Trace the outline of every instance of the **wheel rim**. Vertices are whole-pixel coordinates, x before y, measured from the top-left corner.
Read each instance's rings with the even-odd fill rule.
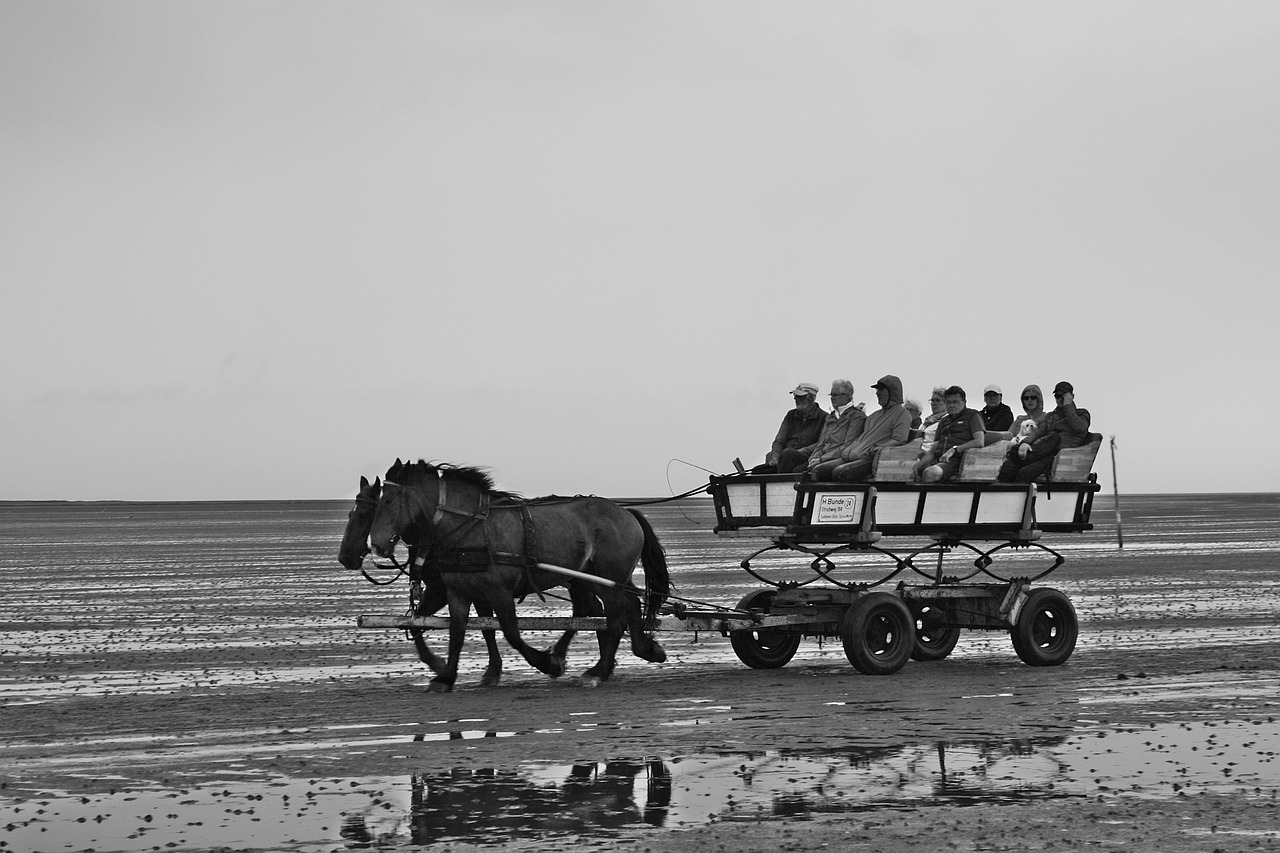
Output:
[[[1031,640],[1037,648],[1049,652],[1058,650],[1066,641],[1068,632],[1063,613],[1058,608],[1050,606],[1043,606],[1037,610],[1031,624]]]
[[[764,652],[778,651],[787,647],[789,637],[784,633],[772,630],[751,631],[750,635],[759,649]]]
[[[950,632],[945,622],[945,615],[940,609],[929,607],[920,611],[916,616],[915,622],[917,643],[927,647],[936,647],[950,640]]]
[[[867,622],[864,634],[865,646],[870,653],[877,657],[882,657],[893,651],[902,642],[902,636],[895,621],[889,613],[875,613]]]

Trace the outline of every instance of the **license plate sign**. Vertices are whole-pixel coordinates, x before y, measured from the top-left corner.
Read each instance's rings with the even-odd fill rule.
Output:
[[[859,494],[855,493],[830,493],[826,494],[818,494],[813,520],[813,524],[854,524],[858,522]]]

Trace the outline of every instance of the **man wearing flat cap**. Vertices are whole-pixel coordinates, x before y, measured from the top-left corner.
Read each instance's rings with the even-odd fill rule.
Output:
[[[794,408],[784,417],[764,464],[753,467],[752,473],[762,474],[804,472],[810,454],[817,443],[826,419],[826,412],[817,404],[818,386],[811,383],[803,382],[790,392],[794,399]]]
[[[1029,438],[1011,448],[996,477],[1001,482],[1031,483],[1047,472],[1060,449],[1080,447],[1088,443],[1091,417],[1087,409],[1078,408],[1074,401],[1074,389],[1071,383],[1064,381],[1055,384],[1053,395],[1058,406],[1045,417]]]

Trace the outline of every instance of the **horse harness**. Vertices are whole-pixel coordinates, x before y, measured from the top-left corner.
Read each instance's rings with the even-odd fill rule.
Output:
[[[498,564],[518,566],[524,570],[525,594],[530,591],[541,592],[533,582],[531,571],[538,565],[536,529],[526,501],[504,495],[495,501],[488,493],[481,492],[475,511],[469,511],[446,506],[447,480],[440,477],[436,511],[432,518],[432,526],[438,531],[447,515],[459,516],[463,521],[443,536],[433,537],[432,542],[422,550],[414,549],[410,573],[411,584],[421,584],[424,571],[460,573],[483,573]],[[494,550],[485,523],[495,509],[519,509],[524,540],[524,554]],[[460,544],[478,526],[484,539],[484,546],[465,546]]]

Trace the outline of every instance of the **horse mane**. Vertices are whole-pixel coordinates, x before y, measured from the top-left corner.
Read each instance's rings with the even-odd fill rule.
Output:
[[[445,479],[467,483],[477,487],[494,499],[524,500],[522,496],[517,493],[498,490],[491,476],[486,469],[475,466],[457,465],[445,462],[430,462],[420,459],[415,463],[399,463],[387,471],[386,479],[395,480],[409,473],[416,477],[438,476]]]

